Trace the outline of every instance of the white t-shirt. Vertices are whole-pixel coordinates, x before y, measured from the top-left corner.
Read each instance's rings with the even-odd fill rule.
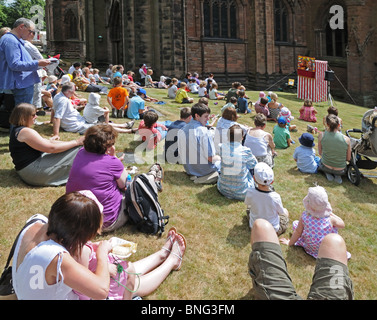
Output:
[[[205,97],[207,91],[206,87],[198,87],[198,96],[201,97]]]
[[[78,132],[82,128],[85,123],[85,118],[80,115],[80,114],[73,106],[70,99],[65,96],[62,91],[55,96],[53,100],[54,117],[60,119],[60,127],[64,130],[70,132]]]
[[[213,100],[217,100],[217,95],[216,97],[217,89],[211,89],[209,92],[209,99]]]
[[[168,88],[168,97],[174,99],[175,99],[176,95],[178,89],[176,85],[172,85],[172,86]]]
[[[280,195],[274,191],[268,192],[255,189],[249,189],[246,194],[245,201],[244,201],[250,211],[250,217],[249,224],[252,229],[253,224],[256,219],[261,218],[266,220],[270,222],[276,231],[279,231],[280,221],[279,214],[284,214],[285,212],[281,199]]]

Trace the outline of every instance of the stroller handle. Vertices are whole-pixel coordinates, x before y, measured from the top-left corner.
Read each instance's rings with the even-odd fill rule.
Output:
[[[350,129],[346,131],[346,135],[349,137],[350,137],[349,133],[351,132],[358,133],[363,133],[363,131],[359,129],[357,129],[353,128],[355,129]]]

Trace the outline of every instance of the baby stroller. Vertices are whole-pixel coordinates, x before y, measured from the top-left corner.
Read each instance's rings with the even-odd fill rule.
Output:
[[[377,168],[377,159],[373,160],[370,158],[377,158],[377,109],[376,108],[366,112],[363,117],[362,122],[362,129],[351,129],[346,131],[347,136],[351,139],[351,159],[347,168],[347,176],[350,182],[355,185],[359,185],[361,181],[361,177],[377,178],[377,175],[370,175],[360,171],[360,169],[369,170],[373,170]],[[356,139],[350,136],[350,133],[361,133],[361,139]]]

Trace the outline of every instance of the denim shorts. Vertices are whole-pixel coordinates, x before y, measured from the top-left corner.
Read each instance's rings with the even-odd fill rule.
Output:
[[[281,248],[279,244],[268,242],[258,242],[253,244],[251,253],[249,259],[249,273],[253,281],[254,295],[256,300],[302,300],[302,297],[297,294],[287,270],[287,266],[282,254]],[[353,300],[353,286],[349,274],[347,266],[335,260],[326,258],[317,258],[316,266],[309,293],[307,297],[308,300]]]

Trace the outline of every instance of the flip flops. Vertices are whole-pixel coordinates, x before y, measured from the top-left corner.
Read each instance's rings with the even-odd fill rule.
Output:
[[[181,269],[182,263],[182,259],[185,252],[182,253],[180,248],[178,244],[178,254],[174,252],[171,252],[171,254],[175,255],[179,260],[179,265],[173,270],[175,271],[179,271]],[[178,233],[176,234],[181,237],[184,243],[185,250],[186,250],[186,240],[184,236],[182,234]],[[177,242],[176,240],[175,242]]]
[[[171,240],[170,241],[173,247],[174,243],[174,238],[176,234],[177,234],[177,231],[175,227],[171,227],[168,232],[168,235],[167,240]],[[165,247],[163,247],[161,248],[169,252],[170,254],[171,250]],[[174,237],[173,236],[174,234]]]

